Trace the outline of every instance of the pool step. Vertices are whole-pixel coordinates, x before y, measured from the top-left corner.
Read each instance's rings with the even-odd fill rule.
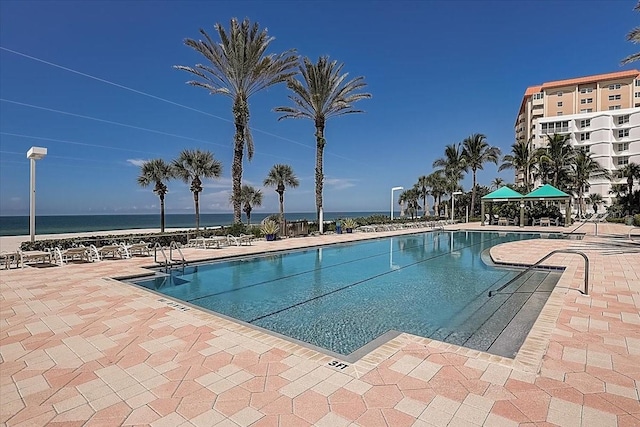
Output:
[[[455,319],[450,329],[437,331],[433,338],[447,342],[511,358],[515,356],[539,314],[559,278],[559,273],[544,271],[531,271],[512,283],[506,288],[492,297],[479,298],[467,307]]]

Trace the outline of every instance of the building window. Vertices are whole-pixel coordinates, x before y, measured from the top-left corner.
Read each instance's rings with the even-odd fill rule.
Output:
[[[541,134],[553,134],[563,132],[568,132],[568,121],[557,121],[559,122],[541,123]]]
[[[640,92],[635,92],[634,96],[636,97],[634,98],[640,98]]]
[[[590,140],[590,132],[580,133],[580,141],[585,141]]]
[[[616,105],[612,106],[609,106],[608,110],[619,110],[621,109],[621,105]]]
[[[589,113],[593,112],[592,108],[588,108],[586,109],[582,109],[581,108],[580,113]]]
[[[563,93],[564,92],[561,91],[557,92],[557,96],[561,97],[562,95],[563,97]]]
[[[563,105],[563,103],[562,102],[558,102],[557,105],[558,107],[562,107]]]
[[[584,98],[580,100],[580,103],[583,104],[588,104],[593,103],[593,98]]]
[[[588,146],[584,146],[580,147],[580,150],[586,153],[589,153],[590,151],[590,146],[586,145]]]
[[[628,137],[629,135],[629,129],[620,129],[622,130],[618,130],[618,138]]]
[[[591,88],[581,88],[580,91],[581,94],[592,93],[593,89]]]
[[[635,80],[635,85],[636,87],[640,87],[640,80]]]
[[[616,90],[621,89],[621,84],[613,84],[608,86],[609,90]]]
[[[629,143],[622,143],[618,144],[618,151],[625,151],[629,149]]]
[[[563,112],[559,111],[561,112],[557,112],[557,116],[562,116],[563,114]]]
[[[622,99],[620,94],[615,94],[617,95],[609,95],[608,98],[609,101],[618,100]]]
[[[619,166],[623,165],[627,165],[629,162],[629,157],[625,156],[623,157],[618,157],[617,160],[617,165]]]
[[[533,95],[533,99],[535,100],[538,100],[543,99],[543,93],[536,93]]]
[[[591,126],[590,125],[590,119],[583,119],[585,120],[580,120],[580,127],[582,128]]]
[[[629,122],[629,115],[623,115],[617,117],[617,121],[618,125],[621,125]]]

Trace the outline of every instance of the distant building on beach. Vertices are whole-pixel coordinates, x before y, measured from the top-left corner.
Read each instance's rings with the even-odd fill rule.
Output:
[[[630,70],[548,82],[527,88],[521,102],[515,126],[516,139],[529,141],[533,149],[547,146],[548,134],[569,134],[571,145],[587,150],[605,168],[614,173],[630,162],[640,164],[640,70]],[[613,195],[608,193],[612,184],[626,184],[626,179],[616,179],[612,181],[596,180],[592,182],[588,192],[601,194],[606,204],[610,204]],[[520,174],[516,176],[516,181],[521,183],[524,177]]]

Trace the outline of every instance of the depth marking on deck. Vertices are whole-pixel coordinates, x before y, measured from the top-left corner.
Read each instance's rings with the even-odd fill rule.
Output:
[[[164,299],[165,298],[161,298],[157,300],[160,302],[164,302],[167,305],[178,310],[183,311],[188,311],[189,309],[190,308],[180,304],[179,304],[170,300]]]
[[[328,362],[328,364],[329,366],[342,370],[348,367],[350,365],[341,362],[337,360],[332,360],[334,361]]]

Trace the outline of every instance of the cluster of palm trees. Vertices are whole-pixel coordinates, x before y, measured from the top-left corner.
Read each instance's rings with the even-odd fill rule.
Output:
[[[293,105],[275,108],[275,112],[282,113],[278,120],[289,118],[305,118],[314,121],[316,142],[315,191],[317,216],[322,231],[321,219],[323,206],[323,153],[326,143],[324,133],[327,119],[336,116],[363,112],[354,108],[353,103],[372,96],[368,93],[358,92],[366,86],[363,76],[347,80],[348,74],[342,72],[343,65],[331,60],[326,56],[321,56],[315,64],[307,57],[300,59],[293,49],[277,54],[266,54],[266,52],[274,38],[267,35],[267,31],[246,19],[241,22],[233,18],[227,31],[220,23],[215,25],[220,41],[216,42],[201,28],[200,33],[205,40],[186,39],[184,43],[205,57],[205,63],[193,66],[174,66],[198,77],[187,84],[206,89],[211,94],[221,94],[231,98],[235,129],[233,152],[232,175],[234,223],[241,222],[243,156],[246,149],[248,160],[252,159],[254,152],[254,143],[249,124],[249,99],[253,94],[280,83],[285,83],[291,92],[289,98]]]
[[[220,177],[222,173],[222,165],[211,152],[197,149],[185,149],[172,162],[167,162],[162,159],[154,159],[143,162],[140,168],[140,174],[137,179],[138,183],[144,188],[154,184],[153,192],[157,194],[160,200],[161,233],[165,231],[165,197],[168,192],[168,182],[173,179],[178,179],[190,185],[190,190],[193,194],[195,209],[195,216],[196,230],[199,230],[200,218],[200,194],[203,190],[203,179]],[[280,223],[284,223],[284,193],[287,187],[294,188],[298,186],[299,182],[291,166],[283,164],[276,164],[270,170],[263,183],[265,187],[275,187],[275,191],[279,194],[280,212]],[[250,224],[253,207],[261,206],[263,197],[262,191],[246,184],[241,187],[240,195],[237,199],[233,193],[230,198],[230,202],[234,204],[238,202],[247,217],[247,223]]]
[[[591,153],[583,149],[573,147],[570,143],[569,135],[549,134],[547,147],[533,149],[530,142],[519,140],[512,145],[510,153],[503,156],[498,171],[513,169],[522,179],[522,185],[513,187],[524,194],[530,192],[535,182],[548,183],[568,193],[575,195],[580,202],[578,206],[578,213],[583,215],[585,200],[597,210],[597,206],[603,202],[600,194],[591,194],[585,197],[591,181],[595,179],[609,180],[614,177],[592,157]],[[442,197],[462,190],[460,183],[466,173],[472,173],[473,181],[471,193],[471,216],[477,215],[479,210],[477,194],[477,171],[483,169],[485,164],[491,162],[497,165],[501,157],[501,149],[489,145],[484,134],[472,134],[459,143],[447,145],[443,157],[434,161],[433,166],[435,170],[431,174],[419,177],[413,188],[403,191],[398,198],[407,215],[414,217],[421,208],[425,216],[429,211],[427,196],[431,195],[434,200],[434,209],[436,216],[442,213]],[[640,166],[630,162],[617,172],[617,177],[626,177],[628,184],[615,186],[615,191],[627,194],[627,209],[629,213],[639,210],[640,206],[633,206],[632,190],[635,178],[640,180]],[[495,178],[490,186],[497,189],[505,184],[503,178]],[[444,204],[445,216],[447,215],[448,204]]]
[[[444,157],[438,159],[433,162],[433,167],[436,168],[431,174],[419,177],[414,187],[401,193],[399,197],[399,203],[405,207],[405,212],[413,217],[420,210],[419,200],[422,199],[423,216],[429,212],[429,207],[427,203],[427,196],[432,195],[434,202],[434,210],[437,216],[442,212],[442,196],[462,190],[460,183],[466,173],[471,172],[473,181],[471,204],[473,213],[476,206],[477,171],[482,170],[487,162],[498,163],[502,151],[497,147],[491,146],[487,141],[485,135],[477,133],[469,136],[459,143],[450,144],[445,147]],[[444,209],[447,216],[448,205],[444,204]]]

